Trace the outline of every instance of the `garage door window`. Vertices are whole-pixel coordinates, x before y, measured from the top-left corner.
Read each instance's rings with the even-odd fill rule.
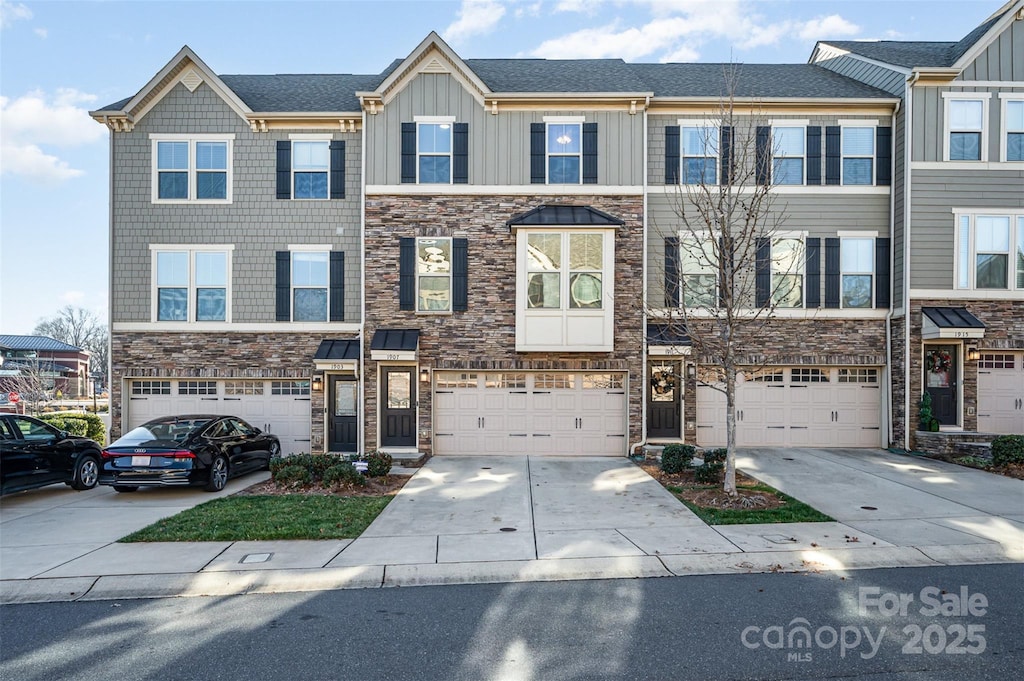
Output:
[[[217,383],[214,381],[179,381],[178,386],[178,395],[217,395]]]
[[[501,374],[487,374],[485,380],[485,388],[508,389],[524,389],[526,386],[526,374],[503,373]]]
[[[582,383],[583,390],[592,390],[623,389],[624,385],[623,376],[620,374],[583,374]]]
[[[264,394],[264,387],[262,381],[229,381],[225,383],[225,395],[234,396],[258,396]]]
[[[478,375],[475,373],[464,373],[460,374],[439,374],[437,378],[437,387],[446,389],[457,388],[475,388],[478,384]]]
[[[811,368],[794,368],[792,371],[792,381],[795,383],[825,383],[830,382],[829,374],[819,369]]]
[[[135,381],[132,385],[132,395],[171,395],[171,381]]]
[[[878,370],[870,368],[842,368],[838,370],[838,383],[862,383],[873,384],[878,382]]]
[[[575,389],[576,385],[576,374],[537,374],[534,380],[534,387],[537,389]]]
[[[1016,366],[1015,355],[1009,354],[982,354],[979,363],[979,368],[994,369],[1014,369]]]
[[[758,382],[781,383],[784,381],[784,374],[782,370],[775,371],[762,371],[749,376],[748,376],[747,380]]]
[[[310,386],[309,381],[272,381],[271,386],[271,395],[310,395]]]

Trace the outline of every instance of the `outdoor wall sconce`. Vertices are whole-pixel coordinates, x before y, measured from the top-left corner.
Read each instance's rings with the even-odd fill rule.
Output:
[[[977,346],[971,346],[967,348],[967,359],[970,361],[980,361],[980,352]]]
[[[696,378],[696,366],[693,364],[688,364],[686,370],[686,374],[688,379],[692,380]]]
[[[430,369],[425,367],[420,369],[419,377],[421,383],[430,383]]]
[[[314,374],[312,378],[312,382],[311,386],[313,392],[319,392],[323,390],[323,374]]]

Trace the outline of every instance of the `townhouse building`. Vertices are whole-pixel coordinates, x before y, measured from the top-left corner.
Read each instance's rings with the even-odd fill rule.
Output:
[[[186,46],[134,96],[91,113],[111,130],[111,402],[114,436],[156,415],[191,412],[230,412],[280,436],[285,453],[385,450],[405,459],[424,454],[541,454],[622,456],[646,442],[724,443],[724,407],[708,363],[670,319],[690,298],[694,281],[713,297],[715,283],[690,256],[693,236],[679,225],[689,186],[729,183],[741,135],[750,135],[781,226],[758,246],[758,273],[792,282],[768,337],[748,338],[740,380],[740,445],[880,447],[906,436],[908,343],[933,345],[900,325],[915,313],[890,292],[911,291],[911,308],[969,308],[985,322],[990,362],[1006,364],[1010,348],[1023,348],[1017,283],[974,303],[966,289],[921,295],[934,255],[922,259],[920,281],[901,288],[909,240],[928,237],[904,226],[910,170],[922,183],[933,169],[904,164],[911,108],[905,91],[840,68],[855,53],[839,44],[821,43],[808,65],[737,65],[735,84],[727,87],[728,64],[628,64],[621,60],[463,59],[433,32],[407,56],[370,75],[218,75]],[[979,215],[1021,199],[1007,188],[1006,198],[984,205],[958,202],[972,239]],[[983,178],[999,176],[1008,187],[1022,177],[1008,160],[981,160]],[[723,123],[720,106],[728,98],[737,116]],[[768,290],[759,280],[756,306]],[[1001,309],[1001,323],[983,315]]]

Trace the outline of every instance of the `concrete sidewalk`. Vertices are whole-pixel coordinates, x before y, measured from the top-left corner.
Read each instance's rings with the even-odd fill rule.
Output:
[[[77,494],[52,488],[4,500],[0,513],[0,603],[212,595],[436,584],[645,577],[763,571],[846,570],[881,567],[1024,561],[1024,482],[943,463],[874,450],[744,450],[738,458],[743,470],[833,516],[838,522],[708,527],[637,466],[621,458],[441,457],[429,460],[358,540],[117,544],[116,538],[211,497],[191,490],[110,497],[107,488]],[[233,481],[228,493],[258,481],[254,475]],[[46,505],[48,491],[67,501]]]

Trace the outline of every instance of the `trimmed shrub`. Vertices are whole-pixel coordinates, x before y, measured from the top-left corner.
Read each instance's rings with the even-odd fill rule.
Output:
[[[992,461],[995,466],[1004,466],[1010,464],[1024,464],[1024,435],[1003,435],[994,439],[992,443]]]
[[[694,478],[697,483],[702,484],[713,484],[721,482],[724,471],[724,464],[719,462],[709,463],[706,462],[702,465],[694,468]]]
[[[693,458],[695,453],[695,449],[692,445],[670,444],[664,447],[661,456],[661,470],[666,473],[672,474],[679,473],[690,467]]]
[[[105,444],[105,437],[106,429],[102,420],[94,414],[80,413],[56,413],[52,414],[42,414],[37,418],[59,429],[74,435],[86,437],[92,439],[101,445]]]
[[[380,477],[387,476],[392,467],[393,457],[389,454],[376,451],[371,451],[366,455],[367,467],[367,475],[371,477]]]
[[[725,448],[715,448],[717,449],[706,450],[703,454],[703,459],[706,464],[723,463],[726,461],[728,450]]]
[[[329,468],[323,473],[323,482],[325,486],[334,486],[342,484],[351,484],[361,486],[366,485],[366,479],[350,462],[340,462]]]
[[[310,473],[306,467],[299,465],[285,465],[273,473],[273,479],[275,483],[280,486],[293,487],[299,487],[309,485],[312,481]]]

